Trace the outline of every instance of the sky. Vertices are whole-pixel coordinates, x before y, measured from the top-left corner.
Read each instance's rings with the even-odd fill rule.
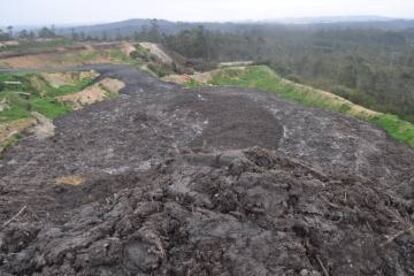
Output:
[[[156,18],[177,21],[232,21],[255,20],[274,20],[284,18],[334,16],[372,15],[400,18],[414,18],[414,0],[104,0],[0,0],[0,25],[23,25],[80,24],[111,22],[134,18]]]

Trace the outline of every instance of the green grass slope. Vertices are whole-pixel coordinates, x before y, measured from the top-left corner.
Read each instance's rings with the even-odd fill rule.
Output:
[[[33,111],[40,113],[52,119],[54,119],[72,110],[69,106],[57,101],[56,97],[77,92],[81,90],[92,83],[93,79],[89,78],[85,78],[77,80],[75,82],[57,87],[51,85],[39,74],[14,74],[4,73],[0,75],[0,123],[13,121],[19,119],[30,118]]]

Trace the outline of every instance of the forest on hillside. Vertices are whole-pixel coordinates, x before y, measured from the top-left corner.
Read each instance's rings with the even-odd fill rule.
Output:
[[[209,31],[202,27],[163,37],[162,43],[185,56],[193,58],[202,58],[210,62],[240,60],[252,60],[258,63],[266,64],[283,76],[294,81],[330,91],[348,99],[355,103],[386,113],[394,113],[409,121],[414,122],[414,30],[394,31],[389,31],[374,29],[367,30],[349,29],[330,29],[310,30],[295,28],[268,26],[250,26],[233,33],[227,33],[215,31]]]

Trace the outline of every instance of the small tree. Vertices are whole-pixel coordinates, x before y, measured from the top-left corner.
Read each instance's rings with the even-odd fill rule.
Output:
[[[18,33],[18,37],[21,39],[29,39],[29,33],[28,31],[24,29],[25,30],[23,30]]]
[[[9,36],[9,39],[12,39],[13,37],[13,26],[8,26],[7,28]]]
[[[107,32],[103,31],[105,32],[102,32],[102,36],[101,37],[103,41],[107,41],[108,39],[108,37]]]
[[[141,37],[140,38],[140,34],[136,31],[134,33],[134,41],[139,41]]]
[[[8,40],[8,34],[1,29],[0,30],[0,41],[4,41]]]
[[[162,38],[159,24],[157,19],[153,19],[152,21],[151,19],[151,24],[150,29],[148,33],[148,39],[152,42],[156,43],[160,43]]]
[[[86,40],[86,36],[85,32],[81,32],[79,36],[79,37],[81,41],[85,41]]]
[[[116,40],[119,41],[123,40],[123,38],[121,33],[121,29],[119,27],[117,30],[116,36]]]
[[[32,31],[30,31],[28,37],[29,40],[34,40],[36,36],[34,32]]]
[[[46,27],[44,27],[38,32],[38,36],[41,38],[52,38],[56,37],[55,33],[50,29]]]
[[[79,40],[79,35],[76,31],[76,30],[72,28],[71,31],[71,36],[72,40],[76,41]]]

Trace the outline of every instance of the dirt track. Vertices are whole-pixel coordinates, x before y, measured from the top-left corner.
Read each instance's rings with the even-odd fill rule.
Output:
[[[56,121],[56,136],[42,142],[29,137],[8,152],[0,164],[0,219],[4,223],[26,205],[24,213],[0,231],[0,274],[79,275],[324,275],[324,269],[331,275],[414,275],[414,235],[404,231],[412,226],[414,207],[414,151],[390,140],[384,132],[366,123],[327,112],[291,104],[266,93],[229,87],[185,90],[178,86],[165,83],[124,66],[102,65],[94,67],[105,77],[118,78],[126,84],[119,98],[93,105]],[[65,185],[56,180],[63,177],[76,177],[85,181],[79,185]]]

